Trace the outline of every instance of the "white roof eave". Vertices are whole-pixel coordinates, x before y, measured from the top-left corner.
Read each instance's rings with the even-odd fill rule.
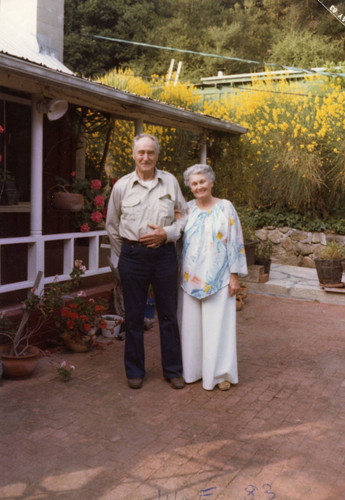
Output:
[[[120,90],[61,71],[56,70],[5,54],[0,53],[0,85],[32,94],[38,94],[48,98],[55,98],[64,99],[73,104],[88,107],[109,113],[120,119],[135,120],[142,120],[147,123],[202,132],[214,131],[232,135],[239,135],[247,132],[246,128],[231,122],[200,113],[194,112]]]

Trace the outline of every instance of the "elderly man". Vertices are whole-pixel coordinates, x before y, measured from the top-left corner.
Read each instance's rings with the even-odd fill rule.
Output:
[[[133,157],[135,164],[135,171],[123,177],[115,184],[109,201],[106,226],[112,248],[119,257],[118,267],[122,285],[125,309],[126,338],[125,347],[125,367],[129,388],[138,389],[142,386],[145,370],[144,333],[144,317],[149,285],[152,284],[159,321],[163,375],[173,388],[181,390],[184,386],[180,341],[176,315],[177,291],[177,261],[175,243],[180,237],[185,224],[185,216],[174,220],[174,210],[186,213],[186,204],[176,178],[171,174],[156,168],[159,152],[159,142],[155,137],[148,134],[141,134],[135,137],[133,144]]]

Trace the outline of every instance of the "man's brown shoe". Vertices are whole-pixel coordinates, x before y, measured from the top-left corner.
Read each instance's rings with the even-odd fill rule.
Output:
[[[141,388],[143,383],[143,379],[141,378],[137,378],[139,379],[127,379],[129,387],[132,389],[139,389]]]
[[[173,388],[176,389],[183,389],[185,385],[185,381],[184,381],[183,377],[175,377],[168,380]]]

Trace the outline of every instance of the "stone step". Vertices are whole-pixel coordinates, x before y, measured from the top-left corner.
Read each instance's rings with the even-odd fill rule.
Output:
[[[320,286],[317,275],[316,269],[288,265],[276,264],[272,263],[268,281],[264,283],[245,281],[250,293],[276,296],[280,297],[305,300],[313,301],[332,304],[345,305],[345,293],[338,292],[343,289],[329,288],[325,289]]]

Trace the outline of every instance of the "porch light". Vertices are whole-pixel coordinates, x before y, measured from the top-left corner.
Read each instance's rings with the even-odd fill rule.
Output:
[[[68,107],[68,102],[64,100],[52,99],[50,100],[46,99],[37,103],[37,108],[39,113],[45,113],[50,121],[55,121],[64,116],[67,111]]]

